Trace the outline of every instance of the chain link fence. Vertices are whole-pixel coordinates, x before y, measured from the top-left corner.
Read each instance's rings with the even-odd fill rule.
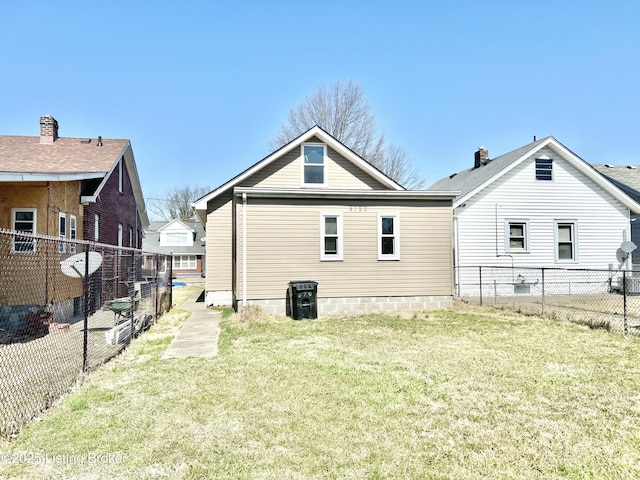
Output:
[[[0,229],[0,436],[7,437],[49,406],[87,373],[117,355],[130,343],[131,339],[145,332],[172,304],[171,261],[163,255],[145,253],[139,250],[80,241],[70,241]]]
[[[640,271],[613,269],[604,270],[484,266],[472,266],[468,267],[457,267],[455,271],[456,285],[456,295],[459,299],[482,305],[498,305],[521,312],[552,317],[624,334],[640,335]]]

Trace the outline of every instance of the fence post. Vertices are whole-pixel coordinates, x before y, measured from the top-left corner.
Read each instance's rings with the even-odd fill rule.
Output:
[[[168,285],[169,291],[169,310],[172,308],[173,304],[173,254],[171,253],[172,254],[168,256],[167,262],[169,263],[169,277],[168,281],[169,281]]]
[[[155,303],[154,322],[157,322],[159,315],[159,289],[158,280],[159,274],[158,276],[159,266],[159,254],[155,254],[154,256],[155,262],[154,260],[155,270],[155,282],[154,280],[155,288]]]
[[[542,300],[541,298],[542,304],[542,315],[544,315],[545,311],[545,271],[544,266],[541,270],[541,274],[542,292]]]
[[[89,304],[89,244],[85,244],[85,268],[83,282],[84,306],[83,304],[84,316],[83,341],[83,372],[88,372],[88,326]]]
[[[479,296],[480,304],[481,307],[483,305],[482,288],[482,266],[479,266],[479,278],[480,292]]]
[[[627,315],[627,291],[626,284],[627,286],[626,277],[626,270],[623,270],[623,313],[624,311],[623,317],[623,321],[624,335],[626,336],[628,332]]]

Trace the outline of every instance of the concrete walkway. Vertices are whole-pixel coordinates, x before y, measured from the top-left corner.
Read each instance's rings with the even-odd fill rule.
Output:
[[[209,358],[217,355],[218,349],[218,342],[220,330],[219,323],[221,316],[220,312],[207,309],[204,302],[198,302],[197,300],[201,292],[198,292],[195,296],[187,301],[182,305],[182,309],[190,311],[191,315],[182,327],[163,355],[162,359],[192,357]]]

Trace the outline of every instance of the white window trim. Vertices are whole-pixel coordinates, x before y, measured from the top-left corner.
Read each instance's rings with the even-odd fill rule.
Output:
[[[530,234],[529,219],[507,218],[505,220],[505,251],[511,253],[530,253]],[[512,248],[510,244],[510,224],[524,224],[524,249],[516,248]]]
[[[32,235],[37,233],[37,208],[11,208],[11,227],[15,232],[16,228],[15,224],[16,222],[16,213],[21,212],[29,212],[33,213],[33,226]],[[35,239],[33,239],[33,249],[29,250],[15,250],[15,241],[17,237],[13,237],[11,245],[11,253],[32,253],[36,252],[37,248],[37,244]]]
[[[120,193],[124,192],[123,191],[123,164],[124,156],[119,160],[118,171],[118,176],[119,174],[118,183],[118,188]]]
[[[59,216],[58,233],[59,237],[61,240],[59,244],[59,253],[66,253],[66,244],[68,225],[66,213],[62,212],[59,212]],[[64,232],[62,231],[63,219],[64,221]]]
[[[77,217],[71,213],[69,216],[69,223],[68,227],[69,231],[69,237],[71,241],[69,245],[69,251],[71,254],[75,254],[77,250],[76,248],[76,244],[75,240],[77,239]]]
[[[343,218],[342,213],[320,213],[320,261],[343,261]],[[337,218],[337,254],[327,254],[325,251],[325,229],[326,225],[325,218],[332,217]]]
[[[118,225],[118,247],[123,247],[123,226],[120,222]]]
[[[397,211],[392,213],[379,213],[378,216],[377,228],[378,246],[378,260],[400,260],[400,215]],[[393,222],[394,232],[393,236],[395,240],[394,243],[394,254],[382,254],[382,240],[383,236],[382,231],[382,218],[386,218],[388,217],[394,218]]]
[[[327,165],[327,148],[326,144],[309,142],[310,143],[303,143],[301,146],[301,182],[303,187],[322,187],[328,184],[327,176],[328,178]],[[323,171],[323,183],[305,183],[305,167],[306,165],[304,157],[304,152],[305,146],[323,147],[323,164],[307,164],[311,166],[322,167]]]
[[[186,254],[188,255],[174,255],[172,258],[172,268],[180,270],[197,270],[197,255],[192,255]],[[187,266],[183,266],[183,257],[188,257],[186,261]],[[180,265],[176,265],[176,259],[180,259]],[[191,266],[191,257],[193,257],[193,266]]]
[[[95,214],[94,217],[94,241],[98,242],[99,240],[99,218],[100,218],[98,214]]]
[[[578,250],[578,222],[574,219],[559,219],[554,221],[554,255],[556,263],[571,264],[579,263]],[[572,247],[573,259],[559,259],[559,246],[558,229],[560,225],[572,225]]]
[[[191,231],[183,230],[169,230],[161,232],[160,237],[160,246],[193,246],[193,235]],[[185,242],[179,242],[171,240],[172,236],[177,234],[184,235]]]

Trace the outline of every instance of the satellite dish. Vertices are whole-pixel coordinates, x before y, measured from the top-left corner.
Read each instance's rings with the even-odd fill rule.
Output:
[[[68,258],[60,262],[62,272],[66,275],[73,278],[79,278],[84,277],[86,270],[86,253],[79,253]],[[102,257],[100,253],[94,252],[89,252],[88,257],[88,275],[93,273],[102,265]]]
[[[617,261],[621,264],[625,262],[627,260],[628,254],[621,249],[623,248],[618,248],[616,252],[616,257]]]
[[[635,243],[631,241],[625,241],[621,244],[620,248],[624,253],[629,254],[633,252],[637,247]]]

